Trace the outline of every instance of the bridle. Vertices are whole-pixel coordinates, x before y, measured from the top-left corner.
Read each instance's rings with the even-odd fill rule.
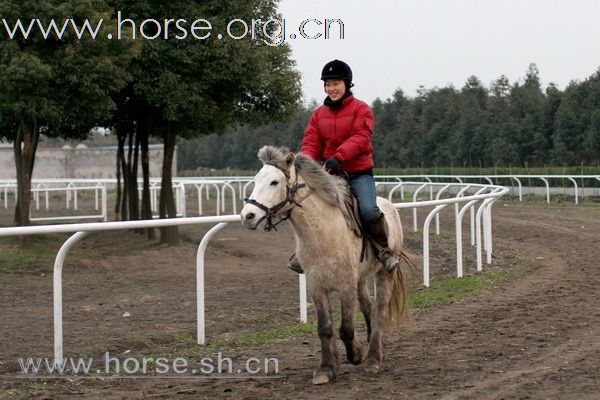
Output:
[[[296,171],[296,180],[292,185],[290,182],[291,177],[288,171],[273,163],[265,163],[265,165],[270,165],[282,171],[287,180],[286,185],[286,198],[279,203],[271,207],[268,207],[253,199],[248,198],[244,198],[245,203],[254,205],[264,211],[267,214],[259,220],[256,225],[257,227],[266,218],[265,231],[277,230],[276,226],[290,218],[292,210],[295,206],[302,207],[301,203],[313,193],[311,189],[308,194],[301,199],[297,199],[296,196],[298,190],[308,186],[304,183],[298,183],[298,174]],[[273,224],[273,218],[280,214],[284,214],[282,218],[277,222]],[[293,164],[297,172],[299,168],[297,164]]]

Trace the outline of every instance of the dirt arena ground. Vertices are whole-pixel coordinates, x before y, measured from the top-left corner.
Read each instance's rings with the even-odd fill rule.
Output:
[[[184,354],[198,360],[219,351],[235,361],[250,357],[279,359],[279,375],[246,376],[188,375],[181,379],[74,377],[67,379],[18,379],[18,357],[51,357],[53,332],[52,315],[52,260],[25,263],[21,270],[0,272],[0,398],[73,399],[172,399],[254,399],[277,398],[312,399],[600,399],[600,244],[600,204],[588,203],[578,206],[566,203],[500,201],[494,209],[494,263],[483,271],[517,269],[521,272],[476,296],[415,311],[404,328],[387,336],[385,367],[378,377],[365,377],[360,366],[343,363],[337,382],[324,386],[311,386],[310,379],[320,357],[318,338],[313,334],[295,334],[286,340],[284,327],[298,323],[298,277],[284,266],[293,249],[293,238],[287,226],[278,233],[250,232],[230,223],[208,247],[206,274],[207,339],[214,344],[205,349],[194,346],[196,321],[195,260],[197,245],[207,226],[188,227],[182,230],[183,244],[176,247],[160,246],[130,232],[95,233],[76,246],[66,260],[64,275],[64,343],[66,356],[88,355],[98,360],[105,351],[118,358]],[[432,271],[435,278],[453,275],[455,267],[451,213],[442,217],[443,236],[432,241]],[[421,266],[421,234],[407,233],[407,246]],[[240,345],[240,338],[259,338],[256,332],[279,332],[280,337]],[[467,272],[473,275],[474,251],[465,247]],[[411,225],[410,213],[402,212],[405,230]],[[419,290],[418,276],[410,291]],[[314,321],[313,310],[309,310],[309,320]],[[5,222],[10,214],[0,214]]]

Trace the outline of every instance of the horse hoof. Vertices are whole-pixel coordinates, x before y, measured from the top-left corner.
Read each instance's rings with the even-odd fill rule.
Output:
[[[373,376],[378,375],[378,374],[380,370],[380,364],[376,362],[367,362],[367,364],[364,369],[365,374],[369,376]]]
[[[331,372],[327,370],[316,370],[313,375],[312,382],[313,385],[319,385],[326,384],[333,380],[333,376]]]
[[[325,374],[317,374],[319,375],[315,375],[312,379],[312,384],[315,385],[319,385],[326,384],[330,382],[330,378]]]
[[[358,365],[362,363],[365,360],[366,356],[366,352],[362,346],[356,345],[353,348],[352,359],[348,361],[350,361],[353,365]]]

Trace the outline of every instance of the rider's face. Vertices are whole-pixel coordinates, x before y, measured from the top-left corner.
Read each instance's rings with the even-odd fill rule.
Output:
[[[344,95],[346,90],[344,81],[339,79],[326,79],[324,87],[325,91],[331,100],[335,101],[339,99]]]

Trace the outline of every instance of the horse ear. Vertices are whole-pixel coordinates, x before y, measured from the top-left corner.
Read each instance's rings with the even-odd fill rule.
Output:
[[[294,153],[290,152],[286,155],[285,159],[286,165],[288,169],[289,169],[295,160],[295,156]]]

